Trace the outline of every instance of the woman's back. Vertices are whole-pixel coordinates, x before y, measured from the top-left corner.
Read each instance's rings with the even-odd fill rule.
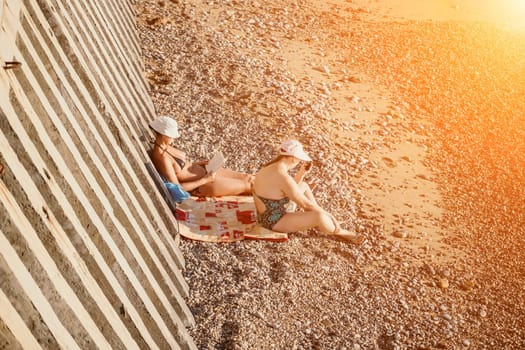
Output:
[[[283,185],[286,179],[287,173],[283,172],[279,167],[277,163],[275,163],[262,168],[261,168],[255,177],[254,184],[254,191],[256,196],[265,198],[269,199],[273,199],[277,200],[285,197],[283,190]]]

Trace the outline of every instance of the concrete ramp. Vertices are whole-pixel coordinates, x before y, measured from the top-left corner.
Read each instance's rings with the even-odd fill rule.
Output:
[[[0,349],[195,349],[187,330],[195,321],[184,300],[188,297],[188,286],[182,275],[184,260],[178,247],[179,237],[174,216],[157,189],[147,170],[148,158],[139,134],[155,116],[144,75],[132,0],[0,0],[0,304]]]

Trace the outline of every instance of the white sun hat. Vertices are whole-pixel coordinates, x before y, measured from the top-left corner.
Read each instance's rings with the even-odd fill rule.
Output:
[[[308,161],[308,162],[312,161],[312,160],[304,150],[302,145],[299,141],[295,140],[288,140],[284,142],[279,146],[279,154],[282,155],[293,156],[303,161]]]
[[[172,118],[168,116],[160,116],[149,123],[151,128],[160,134],[173,138],[178,138],[180,135],[178,129],[178,123]]]

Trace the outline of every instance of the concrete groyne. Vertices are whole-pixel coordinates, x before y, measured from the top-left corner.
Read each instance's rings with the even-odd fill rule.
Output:
[[[79,0],[0,0],[0,54],[0,181],[0,348],[12,349],[101,348],[127,349],[150,348],[196,348],[185,328],[194,324],[193,317],[184,300],[188,295],[188,287],[182,275],[184,260],[179,249],[176,222],[147,171],[148,156],[139,139],[140,132],[155,115],[143,69],[132,1],[100,0],[87,2]]]

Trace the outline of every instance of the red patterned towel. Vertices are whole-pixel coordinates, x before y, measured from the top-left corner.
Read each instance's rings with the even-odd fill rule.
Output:
[[[256,225],[256,214],[252,196],[228,196],[226,197],[220,197],[204,198],[192,197],[186,200],[177,207],[175,215],[180,224],[180,233],[183,237],[195,240],[210,242],[233,242],[245,239],[259,239],[280,242],[286,241],[289,236],[285,233],[280,233],[271,231]]]

